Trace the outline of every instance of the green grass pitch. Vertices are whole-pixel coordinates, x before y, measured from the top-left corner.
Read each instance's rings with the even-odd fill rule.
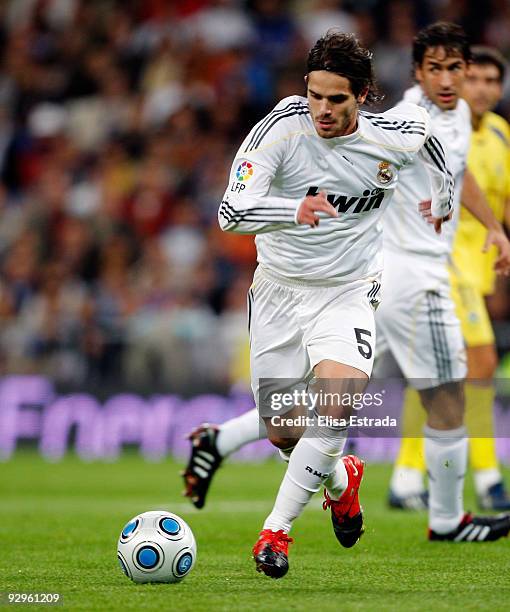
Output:
[[[426,515],[391,512],[384,506],[390,466],[368,464],[361,494],[366,520],[366,534],[352,550],[341,549],[333,535],[329,519],[316,498],[293,528],[289,575],[277,582],[255,572],[250,550],[271,504],[285,466],[276,460],[257,465],[229,463],[219,471],[206,508],[197,512],[180,495],[179,466],[172,462],[150,464],[131,454],[114,463],[83,463],[72,457],[58,464],[48,464],[31,453],[19,452],[13,460],[0,465],[0,592],[61,592],[65,609],[100,610],[171,610],[180,611],[253,610],[286,612],[292,610],[508,610],[510,606],[510,540],[481,544],[460,544],[428,543],[425,538]],[[179,585],[134,585],[121,572],[116,560],[116,541],[123,525],[136,513],[159,508],[175,511],[191,524],[198,542],[198,561],[192,573]],[[474,508],[473,494],[468,481],[467,506]]]

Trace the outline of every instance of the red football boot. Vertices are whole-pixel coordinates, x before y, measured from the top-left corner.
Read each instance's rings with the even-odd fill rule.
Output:
[[[343,547],[349,548],[355,545],[364,532],[363,521],[363,515],[358,496],[359,489],[363,475],[364,467],[364,461],[353,455],[347,455],[342,458],[348,475],[348,485],[341,497],[337,500],[332,500],[325,489],[324,491],[325,499],[323,503],[323,510],[331,509],[331,515],[334,532],[338,540]]]
[[[259,538],[253,548],[253,556],[256,563],[256,568],[258,572],[264,572],[266,575],[276,579],[282,577],[287,573],[289,568],[288,557],[288,545],[294,541],[282,530],[275,532],[269,529],[265,529],[260,533]]]

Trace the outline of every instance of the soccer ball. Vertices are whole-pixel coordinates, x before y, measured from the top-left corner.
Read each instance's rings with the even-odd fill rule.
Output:
[[[143,513],[136,516],[127,523],[121,532],[118,542],[117,551],[119,563],[123,572],[136,583],[158,582],[171,583],[180,581],[189,573],[195,564],[197,553],[195,538],[188,524],[179,516],[163,510],[156,510]]]

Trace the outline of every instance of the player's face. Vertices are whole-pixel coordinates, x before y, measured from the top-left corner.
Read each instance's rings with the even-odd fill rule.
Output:
[[[365,93],[356,98],[352,91],[350,81],[346,78],[328,71],[317,70],[309,73],[306,80],[307,86],[307,95],[311,116],[318,135],[323,138],[331,138],[346,135],[355,131],[357,123],[358,104],[362,104],[367,94]]]
[[[467,64],[460,53],[448,55],[443,47],[430,47],[426,51],[421,65],[416,68],[415,73],[416,79],[429,99],[442,110],[450,110],[455,109],[462,90],[466,76]]]
[[[476,117],[481,117],[484,113],[493,109],[501,99],[503,91],[499,70],[495,65],[491,64],[481,65],[471,64],[468,69],[466,79],[463,90],[463,96],[470,106],[472,114]]]

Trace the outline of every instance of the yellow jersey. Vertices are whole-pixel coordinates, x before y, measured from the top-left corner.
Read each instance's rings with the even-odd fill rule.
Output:
[[[479,129],[472,132],[471,142],[467,165],[485,196],[497,219],[503,222],[506,199],[510,198],[510,124],[496,113],[488,112],[483,116]],[[454,265],[464,281],[474,286],[484,295],[492,293],[494,289],[495,273],[493,269],[497,251],[493,246],[487,254],[481,252],[486,238],[487,230],[462,206],[460,213],[460,218],[452,255]]]

